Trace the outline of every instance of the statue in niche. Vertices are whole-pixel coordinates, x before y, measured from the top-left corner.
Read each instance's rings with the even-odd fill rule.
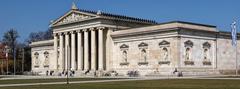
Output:
[[[39,65],[40,61],[39,63],[39,53],[36,53],[34,54],[35,58],[35,64],[38,65]]]
[[[204,49],[204,60],[207,60],[208,56],[207,58],[208,54],[208,49]]]
[[[49,59],[47,58],[45,58],[44,65],[49,65]]]
[[[168,60],[168,52],[167,48],[163,48],[163,58],[165,61]]]
[[[142,58],[145,63],[147,58],[146,50],[144,48],[141,52]]]
[[[49,65],[49,53],[48,52],[44,52],[45,59],[44,64],[45,65]]]
[[[37,65],[39,65],[40,62],[38,58],[36,58],[35,63]]]
[[[185,53],[186,60],[190,60],[190,48],[187,48],[186,51],[186,55]]]
[[[127,62],[127,51],[123,51],[123,56],[124,62]]]

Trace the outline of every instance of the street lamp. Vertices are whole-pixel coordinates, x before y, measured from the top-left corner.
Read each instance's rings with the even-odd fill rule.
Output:
[[[5,51],[6,55],[5,55],[7,63],[7,76],[8,74],[8,56],[10,49],[6,44],[5,49]]]
[[[23,47],[22,50],[22,67],[21,65],[22,69],[22,75],[24,72],[24,67],[25,55],[25,49],[24,48],[26,47]]]

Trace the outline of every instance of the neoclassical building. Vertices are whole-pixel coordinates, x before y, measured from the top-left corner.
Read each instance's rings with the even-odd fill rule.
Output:
[[[32,47],[32,71],[41,74],[46,74],[47,71],[52,71],[56,74],[70,70],[75,71],[77,75],[82,76],[87,75],[108,73],[114,71],[119,75],[126,76],[131,71],[137,71],[138,74],[142,76],[170,75],[174,75],[174,71],[182,72],[185,75],[204,75],[227,74],[233,74],[238,66],[236,59],[235,48],[231,43],[231,36],[230,32],[224,32],[217,30],[216,26],[180,21],[175,21],[163,23],[158,23],[154,21],[138,18],[112,14],[99,11],[80,10],[73,4],[71,10],[52,22],[50,26],[53,31],[54,39],[50,40],[33,42],[29,45]],[[240,53],[238,51],[238,59]]]

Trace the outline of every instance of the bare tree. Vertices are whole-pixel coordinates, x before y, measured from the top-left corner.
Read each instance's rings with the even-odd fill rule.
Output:
[[[30,33],[28,38],[27,41],[26,39],[27,43],[31,43],[32,42],[46,40],[53,39],[52,32],[52,30],[50,29],[46,30],[48,31],[44,31],[34,32]]]
[[[17,38],[19,37],[18,32],[16,30],[12,29],[10,29],[10,30],[4,33],[3,39],[3,43],[10,47],[11,51],[12,49],[11,54],[13,55],[14,59],[14,72],[13,70],[15,76],[16,71],[16,67],[15,69],[16,65],[15,66],[16,62],[16,54],[15,56],[16,52]]]

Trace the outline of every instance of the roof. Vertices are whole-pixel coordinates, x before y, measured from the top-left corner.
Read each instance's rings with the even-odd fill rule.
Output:
[[[207,31],[212,32],[218,32],[216,28],[216,26],[210,25],[201,24],[188,22],[180,21],[170,21],[172,22],[168,22],[162,23],[152,26],[143,27],[130,29],[122,30],[113,32],[112,35],[114,37],[127,35],[136,34],[150,33],[153,32],[166,31],[173,30],[181,28],[195,30]]]
[[[28,45],[31,47],[38,47],[49,46],[53,46],[54,45],[54,41],[52,40],[46,40],[42,41],[32,42],[32,43]]]
[[[144,19],[140,18],[127,16],[123,15],[111,14],[112,13],[103,12],[99,10],[100,11],[95,11],[89,10],[79,9],[75,6],[73,5],[72,9],[66,13],[64,15],[53,21],[52,20],[51,27],[57,26],[59,25],[55,25],[62,20],[64,20],[64,18],[67,18],[68,20],[67,16],[71,15],[73,13],[82,14],[87,16],[88,17],[92,17],[90,18],[86,18],[82,19],[76,18],[78,20],[76,21],[75,20],[71,22],[71,21],[68,23],[67,24],[74,22],[78,22],[80,21],[96,18],[101,18],[116,20],[120,20],[132,22],[142,23],[149,24],[157,24],[157,22],[153,20]],[[70,19],[72,19],[71,16]]]
[[[219,35],[231,37],[231,32],[227,31],[219,31]],[[237,36],[240,37],[240,33],[238,31]]]
[[[82,12],[90,13],[102,16],[113,17],[121,19],[125,19],[139,21],[144,22],[157,24],[157,22],[153,20],[144,19],[140,18],[127,16],[123,15],[119,15],[105,12],[99,11],[93,11],[81,9],[78,10]]]
[[[158,25],[166,24],[175,23],[181,23],[188,24],[201,26],[210,27],[216,28],[217,26],[206,24],[196,23],[183,21],[172,21],[168,22],[160,23]]]

